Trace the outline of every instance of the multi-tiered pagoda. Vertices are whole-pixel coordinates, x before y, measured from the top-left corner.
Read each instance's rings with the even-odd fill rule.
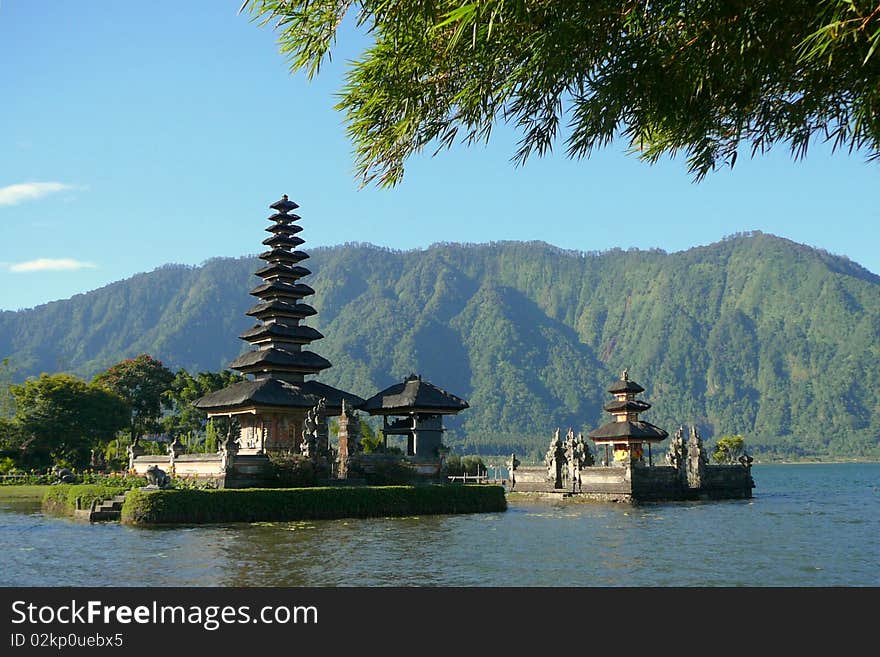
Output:
[[[296,223],[302,217],[291,212],[299,207],[285,195],[269,207],[277,212],[268,218],[273,223],[266,230],[272,235],[262,243],[270,248],[258,257],[267,264],[254,273],[264,281],[250,292],[260,301],[246,313],[260,322],[239,336],[254,347],[235,360],[229,367],[253,378],[200,398],[194,405],[208,412],[208,417],[228,417],[238,420],[241,429],[239,441],[241,453],[263,453],[269,451],[298,451],[305,416],[321,399],[325,400],[327,415],[333,416],[341,414],[343,399],[348,406],[358,407],[365,401],[357,396],[307,378],[331,367],[331,363],[321,356],[304,348],[325,336],[312,327],[301,325],[301,321],[317,314],[315,309],[301,300],[314,294],[314,289],[298,281],[312,272],[299,264],[310,256],[297,248],[305,242],[297,235],[303,228]]]
[[[639,414],[651,408],[651,404],[635,398],[637,394],[644,392],[644,388],[629,379],[628,371],[624,370],[620,379],[607,389],[614,396],[614,400],[604,405],[604,410],[612,415],[613,419],[588,435],[599,447],[605,447],[605,463],[610,465],[609,452],[613,452],[613,461],[617,463],[638,462],[643,461],[644,445],[648,448],[649,464],[652,464],[651,444],[661,442],[669,435],[666,431],[639,419]]]

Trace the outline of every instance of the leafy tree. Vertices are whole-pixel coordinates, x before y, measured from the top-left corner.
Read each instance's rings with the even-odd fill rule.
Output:
[[[361,419],[360,425],[361,431],[361,443],[365,453],[372,453],[382,451],[384,444],[384,438],[381,431],[377,432],[373,430],[372,426],[365,420]]]
[[[880,155],[880,7],[875,0],[778,0],[773,2],[663,1],[574,2],[559,0],[439,0],[338,2],[334,0],[247,0],[242,7],[261,23],[278,28],[280,47],[294,72],[304,68],[311,78],[331,54],[342,19],[357,7],[357,23],[367,29],[374,42],[353,62],[337,108],[345,113],[362,180],[391,187],[402,179],[404,159],[430,145],[439,151],[456,143],[486,142],[498,120],[515,125],[521,137],[514,161],[524,163],[531,154],[544,154],[563,136],[568,155],[579,159],[621,137],[643,159],[653,163],[664,154],[687,153],[689,169],[698,179],[721,164],[734,165],[741,144],[762,153],[776,143],[787,143],[796,157],[805,155],[812,137],[828,138],[836,148],[865,149],[872,158]]]
[[[744,438],[740,435],[733,435],[731,436],[724,436],[719,438],[715,446],[713,457],[716,462],[722,464],[735,464],[744,452]]]
[[[175,375],[168,388],[162,394],[162,404],[169,413],[162,419],[162,426],[165,432],[171,435],[189,434],[195,436],[205,429],[207,417],[206,412],[193,406],[193,402],[204,395],[226,387],[236,382],[244,380],[244,377],[227,370],[220,372],[200,372],[194,377],[182,368]]]
[[[462,457],[456,454],[452,454],[445,460],[445,470],[448,475],[475,475],[487,473],[487,468],[481,457],[472,455]]]
[[[94,378],[94,383],[116,393],[129,404],[130,412],[129,429],[132,440],[151,432],[158,431],[160,427],[161,403],[163,394],[169,387],[174,379],[174,374],[159,361],[146,354],[142,354],[136,358],[120,362]]]
[[[23,459],[45,463],[52,461],[80,467],[88,463],[90,450],[112,439],[116,433],[128,423],[129,415],[127,404],[119,395],[99,385],[91,384],[68,374],[43,374],[38,378],[28,380],[22,384],[10,387],[17,406],[15,420],[21,440],[18,445]]]
[[[0,363],[0,419],[12,417],[15,413],[15,400],[9,388],[12,384],[13,368],[9,358],[4,358]]]

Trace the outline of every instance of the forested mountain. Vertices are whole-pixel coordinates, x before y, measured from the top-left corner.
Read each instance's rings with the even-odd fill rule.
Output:
[[[632,250],[589,253],[566,251],[541,243],[441,244],[422,250],[402,252],[358,244],[310,250],[308,282],[317,292],[308,300],[320,313],[308,323],[328,336],[311,347],[335,364],[319,379],[365,397],[413,372],[469,400],[471,408],[452,422],[448,442],[467,452],[542,454],[555,426],[587,431],[605,421],[600,407],[609,397],[604,390],[625,366],[646,391],[642,397],[654,405],[644,418],[672,432],[679,424],[698,424],[706,436],[742,433],[754,450],[767,456],[880,457],[880,278],[848,260],[767,234],[753,233],[677,253]],[[68,371],[88,377],[124,358],[147,352],[171,367],[193,371],[222,369],[248,346],[236,336],[254,323],[243,314],[254,302],[247,292],[259,282],[252,274],[261,264],[255,258],[213,259],[198,267],[169,265],[73,298],[22,311],[0,313],[0,357],[9,356],[18,379],[44,372]]]

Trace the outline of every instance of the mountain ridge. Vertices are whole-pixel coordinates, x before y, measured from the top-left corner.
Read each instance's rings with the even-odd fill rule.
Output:
[[[543,242],[439,243],[423,249],[399,250],[363,243],[306,249],[318,316],[307,323],[328,336],[312,348],[335,364],[318,379],[366,396],[414,371],[470,401],[472,407],[451,423],[450,441],[463,449],[539,452],[556,425],[587,431],[601,423],[606,386],[625,366],[647,390],[643,398],[654,404],[646,419],[669,429],[681,423],[696,423],[707,434],[743,433],[759,448],[785,455],[872,455],[878,451],[880,397],[880,278],[852,260],[756,230],[680,251],[613,249],[600,252],[571,251]],[[68,370],[87,378],[123,358],[146,352],[176,368],[221,370],[248,346],[236,337],[254,323],[244,316],[258,263],[254,255],[237,258],[212,258],[199,265],[169,264],[67,299],[0,314],[0,357],[10,356],[18,379],[45,371]]]

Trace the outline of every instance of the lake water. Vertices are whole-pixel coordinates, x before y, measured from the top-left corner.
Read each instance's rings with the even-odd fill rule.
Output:
[[[752,469],[756,485],[753,500],[648,504],[639,507],[605,504],[552,505],[516,502],[505,513],[407,518],[215,525],[140,530],[115,524],[89,524],[43,516],[33,505],[0,502],[0,586],[411,586],[878,586],[880,578],[880,463],[864,464],[757,465]]]

